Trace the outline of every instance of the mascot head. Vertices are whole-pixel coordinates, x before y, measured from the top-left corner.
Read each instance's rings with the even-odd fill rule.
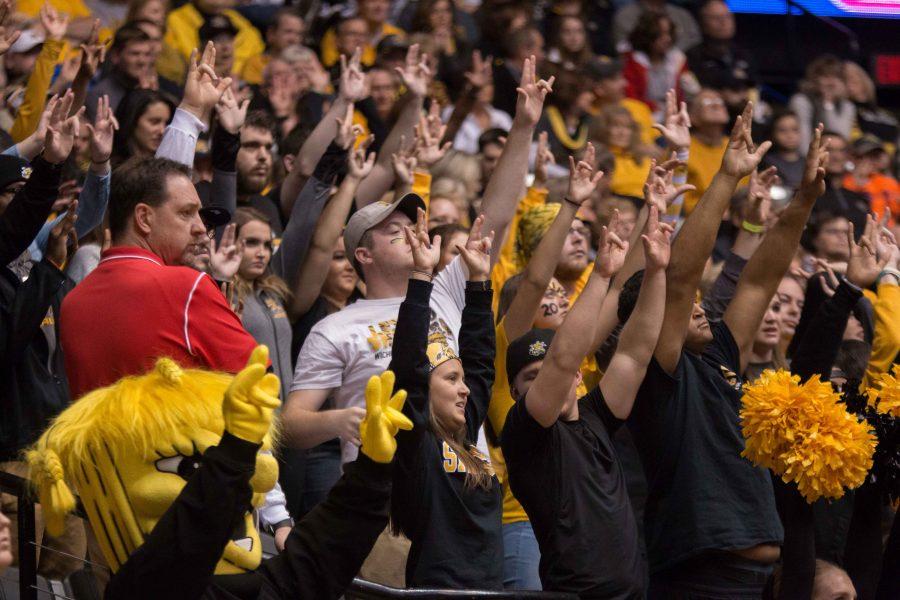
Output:
[[[182,368],[168,358],[158,359],[153,370],[145,375],[124,378],[111,386],[91,392],[62,412],[27,453],[32,483],[36,485],[48,532],[61,534],[64,516],[76,507],[72,489],[79,496],[110,568],[116,572],[143,542],[201,464],[202,453],[219,442],[224,430],[223,397],[234,375]],[[274,487],[278,476],[277,463],[271,452],[275,430],[270,430],[263,442],[250,483],[253,491],[252,504],[234,531],[216,568],[216,574],[236,574],[256,569],[261,561],[261,543],[252,518],[252,508],[262,506],[266,493]]]

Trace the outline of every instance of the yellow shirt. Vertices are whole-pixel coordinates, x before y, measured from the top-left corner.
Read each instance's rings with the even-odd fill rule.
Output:
[[[610,147],[615,159],[615,167],[609,188],[613,194],[641,198],[643,197],[643,187],[650,170],[651,160],[648,156],[636,161],[634,156],[619,148]]]
[[[49,0],[49,4],[59,12],[69,16],[72,19],[91,17],[92,13],[82,0]],[[46,0],[18,0],[15,5],[16,11],[28,17],[34,17],[38,16],[41,8],[44,5]]]
[[[711,146],[699,141],[696,137],[692,137],[689,149],[690,154],[687,166],[688,171],[687,184],[695,185],[697,190],[686,192],[683,211],[685,216],[689,215],[712,181],[719,169],[728,144],[728,138],[723,136],[718,144]]]
[[[47,95],[55,68],[66,45],[65,41],[46,40],[41,49],[32,72],[27,82],[22,104],[20,106],[9,132],[14,142],[19,143],[36,130],[45,106]]]
[[[889,372],[894,361],[900,351],[900,286],[880,284],[877,289],[876,299],[866,290],[866,295],[873,303],[875,324],[872,348],[863,383],[863,389],[872,385],[880,375]]]
[[[244,82],[251,85],[258,85],[263,83],[263,76],[264,70],[272,58],[268,55],[263,53],[252,56],[247,60],[240,75]]]
[[[390,35],[405,37],[405,31],[386,22],[382,27],[380,34],[375,37],[374,44],[370,42],[363,47],[361,58],[361,62],[364,66],[369,67],[373,66],[377,57],[376,45],[383,38]],[[321,42],[321,61],[324,67],[328,68],[338,63],[340,56],[337,45],[337,37],[334,27],[327,30],[323,36]]]
[[[205,20],[193,4],[189,3],[169,13],[167,19],[167,29],[163,44],[177,51],[168,55],[167,61],[160,58],[157,64],[159,75],[177,83],[183,82],[186,74],[187,62],[193,49],[200,45],[199,30]],[[243,72],[244,65],[251,57],[262,54],[265,50],[265,45],[259,31],[246,19],[234,10],[227,9],[221,12],[227,16],[238,32],[234,42],[234,60],[233,73],[239,74]]]
[[[650,107],[645,103],[639,100],[631,98],[625,98],[618,104],[627,109],[639,127],[641,140],[644,144],[653,145],[659,136],[659,132],[652,127],[654,123]]]
[[[527,191],[525,196],[519,203],[509,227],[497,262],[491,272],[492,289],[494,290],[493,301],[493,310],[495,314],[498,312],[500,293],[505,282],[521,270],[515,252],[518,223],[522,215],[528,210],[545,202],[549,191],[545,189],[530,187]]]

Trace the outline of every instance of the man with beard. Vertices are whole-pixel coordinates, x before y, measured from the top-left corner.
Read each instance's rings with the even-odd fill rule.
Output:
[[[240,131],[240,148],[236,158],[237,178],[237,207],[251,207],[265,214],[268,218],[275,236],[280,237],[283,230],[283,222],[277,202],[263,193],[270,184],[273,170],[274,128],[275,124],[271,116],[261,111],[253,111],[247,115],[244,125]]]

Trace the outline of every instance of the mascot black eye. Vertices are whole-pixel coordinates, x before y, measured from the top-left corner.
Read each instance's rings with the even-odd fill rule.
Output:
[[[178,455],[160,459],[155,462],[156,469],[161,472],[176,474],[187,480],[199,469],[202,464],[202,454],[196,453],[190,456]]]

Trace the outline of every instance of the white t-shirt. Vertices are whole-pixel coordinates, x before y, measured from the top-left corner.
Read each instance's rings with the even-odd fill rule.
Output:
[[[314,325],[304,343],[298,358],[291,391],[314,389],[333,391],[334,408],[365,407],[365,387],[369,378],[386,370],[391,362],[393,337],[402,297],[374,300],[358,300]],[[468,274],[462,260],[458,256],[435,277],[430,301],[431,313],[430,336],[443,333],[451,347],[458,352],[458,336],[465,299],[465,287]],[[356,459],[358,447],[342,440],[342,461],[346,463]]]

